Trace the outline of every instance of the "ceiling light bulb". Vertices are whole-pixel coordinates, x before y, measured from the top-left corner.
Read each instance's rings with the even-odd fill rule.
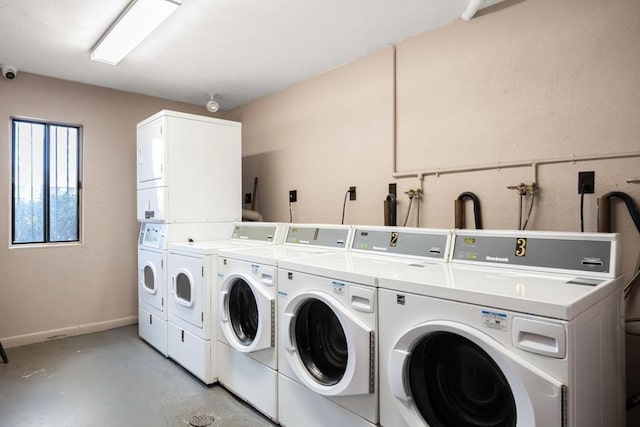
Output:
[[[213,113],[217,112],[219,108],[219,103],[214,100],[214,96],[212,95],[210,95],[210,100],[206,103],[206,107],[208,111]]]

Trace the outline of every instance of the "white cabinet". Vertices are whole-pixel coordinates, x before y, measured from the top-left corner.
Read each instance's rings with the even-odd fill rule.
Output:
[[[241,220],[241,123],[189,114],[164,110],[138,124],[137,129],[137,219],[142,222],[212,222]]]

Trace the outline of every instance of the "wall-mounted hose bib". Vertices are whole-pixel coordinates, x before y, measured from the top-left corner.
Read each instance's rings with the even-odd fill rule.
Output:
[[[535,181],[529,184],[521,183],[517,185],[513,186],[508,186],[507,189],[517,190],[519,197],[519,207],[518,222],[519,220],[518,229],[521,230],[525,230],[529,222],[533,208],[535,200],[535,194],[538,190],[538,187]],[[531,200],[526,218],[523,224],[523,211],[524,199],[527,195],[531,195]]]
[[[416,200],[417,212],[417,222],[416,226],[419,227],[420,206],[419,204],[422,197],[422,189],[411,189],[405,192],[409,198],[409,204],[407,212],[403,226],[406,226],[410,215],[413,204],[414,199]]]

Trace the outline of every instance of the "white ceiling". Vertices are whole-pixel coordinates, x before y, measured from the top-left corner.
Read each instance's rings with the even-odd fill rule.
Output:
[[[130,0],[0,0],[0,64],[17,66],[20,71],[27,72],[195,104],[204,104],[208,99],[208,93],[215,92],[222,109],[228,110],[344,64],[364,55],[459,18],[472,0],[184,0],[176,12],[116,66],[90,61],[89,54],[91,49],[127,5]],[[496,3],[501,0],[486,0],[483,7]]]

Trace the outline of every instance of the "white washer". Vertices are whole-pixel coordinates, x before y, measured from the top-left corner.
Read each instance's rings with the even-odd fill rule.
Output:
[[[291,224],[284,244],[253,248],[221,250],[219,254],[218,277],[219,290],[218,303],[219,329],[218,336],[219,382],[274,421],[278,421],[277,369],[278,365],[276,301],[277,277],[277,265],[280,260],[331,251],[346,251],[351,239],[353,228],[345,225],[329,225]]]
[[[452,260],[446,273],[435,268],[419,269],[407,268],[403,273],[379,278],[380,335],[381,425],[390,427],[483,426],[527,427],[540,426],[624,426],[623,303],[621,282],[618,278],[618,235],[608,234],[478,231],[456,230]]]
[[[287,225],[275,223],[235,223],[230,239],[204,242],[173,244],[169,244],[168,265],[168,285],[169,289],[168,308],[168,356],[206,384],[212,384],[218,380],[217,355],[215,348],[217,329],[215,324],[217,301],[216,283],[217,271],[217,255],[220,248],[243,247],[281,243]]]
[[[396,272],[408,264],[444,263],[450,240],[450,231],[409,228],[382,227],[356,227],[350,252],[330,253],[280,261],[278,276],[278,313],[280,334],[278,387],[279,397],[279,420],[282,425],[311,427],[330,426],[370,427],[377,424],[379,411],[378,398],[378,332],[377,276],[383,272]]]
[[[232,223],[179,223],[175,224],[157,223],[141,223],[138,244],[138,297],[139,305],[138,314],[139,336],[165,356],[168,356],[167,345],[167,322],[168,318],[167,301],[167,249],[169,242],[186,241],[190,239],[217,239],[228,238],[232,229]]]

